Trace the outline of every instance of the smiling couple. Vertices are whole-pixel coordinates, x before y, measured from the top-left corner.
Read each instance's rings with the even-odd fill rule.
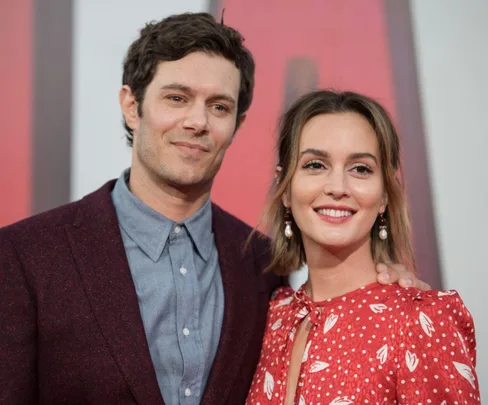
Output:
[[[119,99],[132,155],[131,169],[83,199],[0,229],[0,403],[8,404],[257,404],[462,403],[479,404],[473,320],[455,291],[432,291],[403,266],[414,270],[404,189],[398,175],[400,171],[399,138],[384,108],[360,94],[319,91],[304,95],[285,112],[280,128],[276,180],[266,212],[270,240],[210,201],[213,180],[252,102],[255,64],[239,33],[204,13],[175,15],[145,26],[127,53]],[[296,292],[287,287],[286,276],[305,263],[309,269],[309,280]]]

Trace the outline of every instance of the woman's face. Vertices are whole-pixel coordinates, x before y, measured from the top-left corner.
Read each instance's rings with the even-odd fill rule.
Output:
[[[386,201],[377,136],[367,120],[358,113],[345,113],[324,114],[316,116],[307,122],[302,131],[299,146],[299,158],[297,168],[292,178],[290,186],[282,202],[292,210],[293,218],[301,232],[306,253],[315,246],[321,246],[333,252],[369,243],[370,232],[379,213],[385,212]]]

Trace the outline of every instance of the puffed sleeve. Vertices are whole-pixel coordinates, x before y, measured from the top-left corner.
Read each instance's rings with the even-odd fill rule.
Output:
[[[270,300],[270,307],[274,308],[275,307],[279,307],[287,304],[292,301],[294,293],[294,291],[291,287],[285,286],[281,286],[283,287],[278,287],[272,294]]]
[[[400,404],[429,403],[445,405],[457,403],[462,404],[480,404],[479,386],[475,369],[476,361],[476,344],[473,320],[457,291],[429,291],[420,293],[408,302],[403,324],[398,328],[398,346],[396,351],[397,373],[397,397]]]

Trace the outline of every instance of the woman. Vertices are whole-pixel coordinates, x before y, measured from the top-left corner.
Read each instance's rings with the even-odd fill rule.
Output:
[[[277,180],[267,212],[273,244],[271,269],[281,275],[287,275],[304,264],[308,265],[309,279],[296,293],[290,288],[279,288],[271,302],[261,356],[247,400],[247,404],[325,404],[336,405],[368,403],[478,404],[480,400],[475,368],[476,355],[473,320],[456,291],[426,291],[376,283],[375,263],[392,261],[407,263],[414,269],[405,194],[400,176],[399,139],[388,114],[378,103],[360,94],[319,91],[302,96],[285,114],[281,124],[278,146],[279,161]]]

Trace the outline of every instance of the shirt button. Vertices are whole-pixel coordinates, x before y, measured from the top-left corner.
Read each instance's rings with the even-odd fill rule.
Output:
[[[190,333],[189,329],[185,328],[183,330],[183,334],[186,336],[188,336]]]
[[[185,396],[187,397],[191,396],[192,393],[190,389],[188,388],[186,388],[185,391]]]
[[[187,273],[187,269],[183,267],[182,266],[179,270],[182,275],[185,275]]]
[[[177,234],[181,231],[181,227],[178,225],[176,225],[174,229],[174,232]]]

